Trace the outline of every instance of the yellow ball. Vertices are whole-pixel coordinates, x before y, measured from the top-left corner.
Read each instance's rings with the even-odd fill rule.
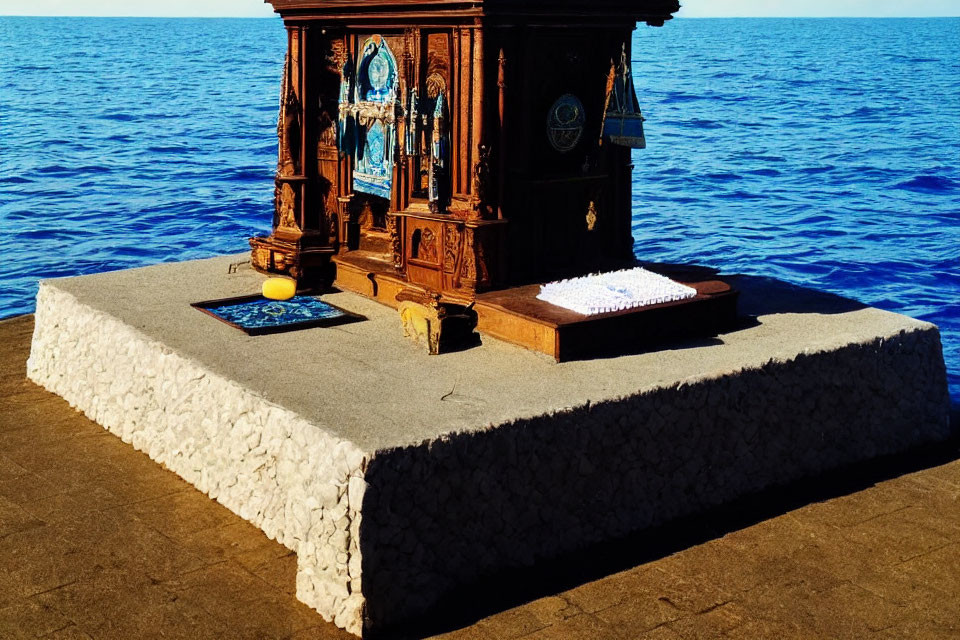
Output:
[[[262,295],[266,298],[276,300],[286,300],[292,298],[296,292],[296,281],[290,278],[276,277],[272,277],[263,282],[262,289]]]

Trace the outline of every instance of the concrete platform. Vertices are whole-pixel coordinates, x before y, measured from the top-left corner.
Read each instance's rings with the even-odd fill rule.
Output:
[[[391,638],[414,640],[440,633],[434,640],[750,640],[767,639],[895,640],[960,637],[960,443],[956,441],[849,468],[722,507],[714,513],[594,547],[496,582],[497,589],[473,589]],[[344,640],[350,636],[295,600],[297,555],[69,407],[66,402],[25,379],[24,372],[34,326],[32,315],[0,321],[0,638],[67,640],[181,639],[186,640]]]
[[[46,282],[40,288],[29,376],[298,553],[297,597],[354,634],[374,630],[424,611],[457,585],[685,515],[743,495],[856,461],[949,437],[949,407],[939,335],[932,325],[772,281],[738,277],[742,310],[757,315],[753,325],[700,345],[612,359],[557,364],[547,358],[486,338],[482,347],[434,358],[402,338],[396,312],[353,294],[333,294],[328,301],[368,318],[368,322],[252,338],[189,307],[189,303],[256,292],[262,277],[247,268],[228,268],[244,257],[228,257]]]

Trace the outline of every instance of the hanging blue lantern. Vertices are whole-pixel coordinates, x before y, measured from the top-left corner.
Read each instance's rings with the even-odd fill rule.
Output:
[[[603,137],[614,144],[643,150],[646,146],[643,123],[645,120],[640,111],[629,66],[626,61],[625,45],[618,70],[612,64],[608,84],[607,105],[603,126]]]

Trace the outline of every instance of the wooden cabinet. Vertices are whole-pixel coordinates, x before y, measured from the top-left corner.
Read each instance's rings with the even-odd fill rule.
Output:
[[[661,25],[679,6],[672,0],[574,2],[461,1],[271,0],[288,28],[288,51],[281,91],[276,206],[271,236],[251,239],[254,265],[260,270],[291,273],[304,281],[331,278],[330,261],[336,265],[338,283],[350,289],[359,286],[388,304],[399,289],[412,288],[455,301],[471,301],[478,292],[618,266],[632,261],[630,174],[630,150],[601,142],[607,79],[612,60],[618,60],[638,20]]]

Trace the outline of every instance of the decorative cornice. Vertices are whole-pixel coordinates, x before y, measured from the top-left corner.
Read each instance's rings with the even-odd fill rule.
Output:
[[[286,20],[324,19],[330,21],[380,20],[397,18],[416,19],[466,17],[501,17],[522,20],[575,18],[588,20],[615,17],[658,25],[671,18],[680,7],[679,0],[380,0],[265,0]]]

